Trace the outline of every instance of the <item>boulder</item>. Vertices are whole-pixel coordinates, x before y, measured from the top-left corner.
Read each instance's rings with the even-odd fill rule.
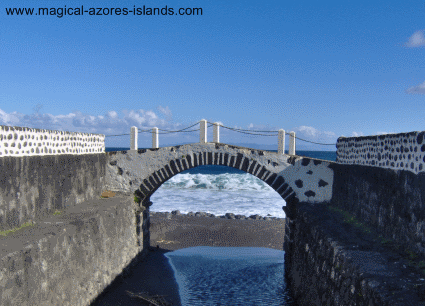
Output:
[[[227,219],[235,219],[235,215],[232,213],[226,213],[225,216]]]

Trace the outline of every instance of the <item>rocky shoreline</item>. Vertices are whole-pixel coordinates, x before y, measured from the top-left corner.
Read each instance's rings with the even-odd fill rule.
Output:
[[[246,217],[248,216],[238,214],[236,215],[232,213],[227,213],[224,215],[217,216],[213,214],[205,212],[195,212],[197,213],[192,212],[192,211],[186,214],[182,214],[179,210],[175,210],[171,212],[150,212],[150,215],[164,215],[166,219],[170,219],[173,215],[177,216],[200,217],[206,217],[226,219],[252,220],[285,220],[285,218],[281,218],[273,217],[269,214],[268,215],[263,217],[263,216],[257,214]]]

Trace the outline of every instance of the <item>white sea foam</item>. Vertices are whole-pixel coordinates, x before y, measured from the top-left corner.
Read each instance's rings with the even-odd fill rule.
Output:
[[[281,218],[286,218],[282,208],[286,203],[279,194],[264,182],[251,174],[243,173],[220,173],[216,174],[190,173],[182,173],[173,177],[162,185],[151,197],[153,204],[151,211],[162,212],[177,210],[183,213],[202,211],[218,215],[223,215],[228,212],[249,216],[254,214],[258,214],[262,216],[271,216]]]
[[[211,174],[194,174],[187,173],[183,174],[180,174],[173,177],[162,185],[164,189],[176,188],[183,189],[197,189],[220,190],[233,190],[237,191],[244,190],[258,190],[273,191],[273,189],[264,182],[256,177],[248,173],[240,174],[233,173]]]

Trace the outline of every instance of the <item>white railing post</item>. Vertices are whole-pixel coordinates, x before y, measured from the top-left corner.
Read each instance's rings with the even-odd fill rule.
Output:
[[[295,155],[295,132],[290,132],[289,135],[290,136],[289,139],[289,155]]]
[[[156,127],[155,126],[152,130],[152,148],[159,148],[158,133],[158,128]]]
[[[285,131],[282,129],[281,128],[278,132],[278,154],[284,154],[285,146]]]
[[[200,143],[206,143],[207,141],[207,121],[205,119],[201,119],[203,120],[200,120]]]
[[[130,151],[136,151],[138,148],[138,128],[136,126],[132,126],[131,128],[130,139]]]
[[[216,122],[215,121],[213,128],[213,141],[214,143],[218,143],[220,142],[219,139],[219,128],[220,124]]]

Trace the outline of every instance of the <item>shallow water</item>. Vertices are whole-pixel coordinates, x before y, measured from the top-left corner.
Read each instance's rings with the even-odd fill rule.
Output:
[[[242,305],[246,306],[253,305],[295,305],[286,288],[284,277],[284,251],[265,248],[245,247],[212,247],[203,246],[182,249],[165,254],[173,270],[178,286],[182,306],[213,305]]]

